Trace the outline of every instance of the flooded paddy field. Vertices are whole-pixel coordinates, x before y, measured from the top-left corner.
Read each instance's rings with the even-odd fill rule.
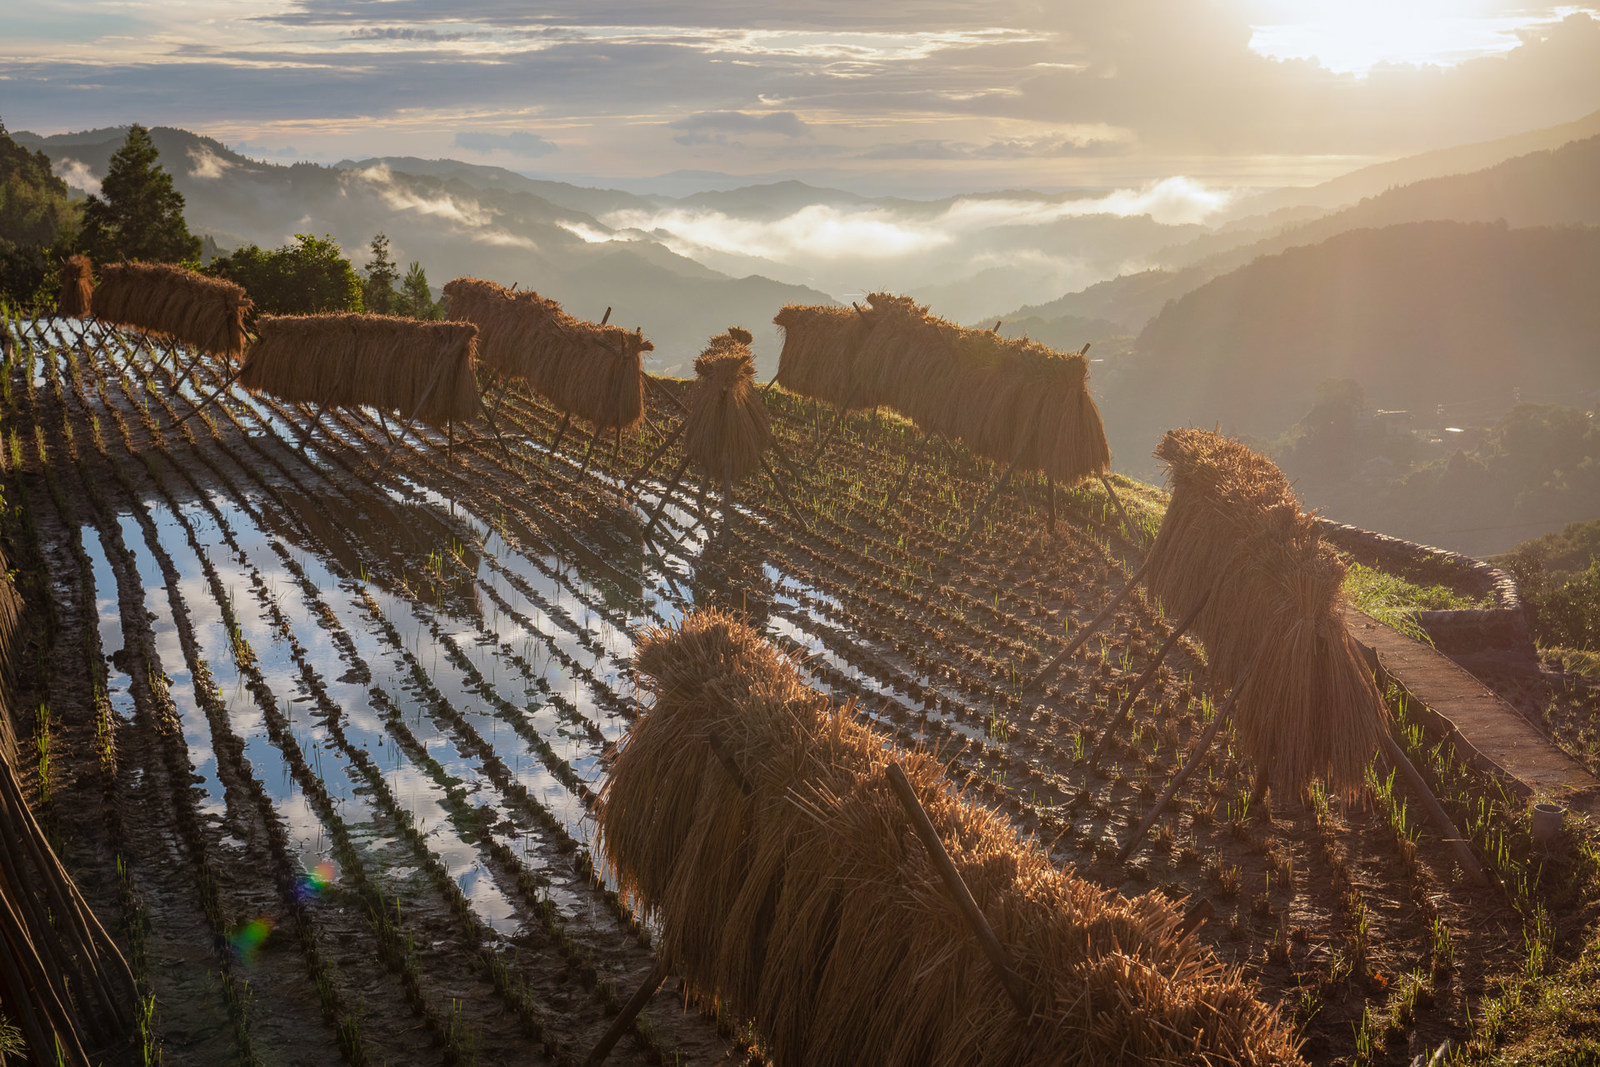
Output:
[[[1053,531],[1043,484],[1014,482],[964,551],[957,545],[999,471],[960,449],[919,442],[904,422],[855,416],[836,434],[808,401],[770,391],[781,476],[806,528],[762,478],[738,487],[733,508],[691,482],[668,491],[672,452],[630,490],[624,484],[679,418],[668,397],[651,401],[649,424],[613,442],[574,428],[554,450],[562,416],[518,388],[489,395],[499,438],[480,424],[443,434],[346,412],[315,412],[224,387],[220,403],[195,409],[230,373],[208,361],[186,382],[136,338],[86,324],[13,321],[3,453],[12,503],[27,509],[52,617],[40,695],[47,756],[31,774],[44,821],[89,900],[121,942],[143,987],[143,1049],[107,1051],[113,1061],[157,1049],[167,1064],[579,1062],[652,965],[650,929],[617,898],[597,864],[590,808],[609,752],[639,710],[629,663],[635,635],[708,603],[741,611],[898,745],[934,748],[967,795],[1004,813],[1055,859],[1110,889],[1213,902],[1202,938],[1301,1025],[1308,1060],[1403,1058],[1462,1032],[1496,978],[1527,966],[1530,901],[1553,902],[1572,872],[1534,862],[1480,785],[1411,732],[1411,751],[1512,889],[1476,890],[1458,876],[1450,850],[1383,779],[1360,806],[1315,793],[1248,806],[1254,771],[1224,745],[1129,863],[1116,854],[1213,714],[1200,649],[1180,641],[1093,770],[1083,757],[1170,629],[1138,596],[1039,694],[1024,691],[1035,670],[1127,582],[1139,559],[1101,488],[1061,491]],[[746,1025],[690,1002],[675,980],[657,993],[611,1062],[760,1063]]]

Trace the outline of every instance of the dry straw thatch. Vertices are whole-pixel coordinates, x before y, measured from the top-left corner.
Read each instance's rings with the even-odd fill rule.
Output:
[[[246,345],[244,320],[254,305],[242,287],[227,280],[208,277],[174,265],[155,263],[127,263],[101,266],[99,283],[93,291],[92,312],[98,320],[177,341],[217,356],[240,358]]]
[[[563,311],[559,304],[534,292],[515,292],[490,281],[464,277],[449,281],[443,289],[450,318],[473,323],[479,329],[481,366],[490,373],[525,379],[534,390],[563,412],[589,421],[599,429],[628,429],[639,422],[644,412],[642,354],[654,348],[641,334],[616,327],[581,321]]]
[[[914,421],[925,432],[962,440],[974,451],[1000,463],[1039,471],[1068,484],[1106,471],[1110,456],[1100,415],[1087,389],[1087,358],[1081,353],[1063,354],[1029,340],[1007,339],[986,331],[968,329],[934,316],[908,298],[875,292],[864,309],[786,306],[774,320],[786,330],[777,381],[788,389],[851,410],[887,405]]]
[[[418,419],[434,428],[473,418],[481,408],[476,385],[475,328],[468,323],[422,321],[408,318],[358,314],[335,313],[303,316],[265,316],[258,321],[259,339],[253,344],[239,379],[247,389],[263,391],[290,403],[312,403],[327,407],[370,407]]]
[[[90,316],[93,291],[93,277],[91,260],[85,255],[76,253],[65,260],[58,273],[58,294],[57,303],[58,313],[64,317],[82,319]]]
[[[764,1050],[775,1064],[1298,1064],[1292,1031],[1234,972],[1223,970],[1193,935],[1178,936],[1180,910],[1158,894],[1125,899],[1055,867],[996,813],[957,797],[945,786],[939,762],[924,753],[886,752],[884,739],[802,682],[796,667],[734,616],[702,610],[674,629],[648,631],[634,659],[654,698],[616,754],[598,809],[602,845],[625,896],[660,923],[659,951],[701,995],[753,1020]],[[985,959],[885,778],[889,762],[900,761],[953,861],[1031,993],[1035,1017],[1024,1023]]]
[[[1259,767],[1269,767],[1273,786],[1295,790],[1318,778],[1346,796],[1360,789],[1366,765],[1381,745],[1388,714],[1370,672],[1347,630],[1341,589],[1345,568],[1331,547],[1322,542],[1313,518],[1302,511],[1283,473],[1270,461],[1237,442],[1210,431],[1180,428],[1166,433],[1155,454],[1167,463],[1172,489],[1171,501],[1150,553],[1146,585],[1173,616],[1186,615],[1210,589],[1212,597],[1194,623],[1220,688],[1244,684],[1235,705],[1235,727],[1242,745]]]
[[[710,478],[737,482],[761,467],[763,454],[773,441],[768,416],[759,388],[755,384],[754,360],[749,348],[752,334],[734,326],[725,333],[715,337],[695,362],[696,379],[689,391],[683,434],[684,449],[696,468]]]

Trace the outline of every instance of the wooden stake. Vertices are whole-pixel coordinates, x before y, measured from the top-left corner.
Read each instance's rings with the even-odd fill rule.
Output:
[[[192,407],[191,411],[177,420],[173,426],[182,424],[215,401],[236,382],[242,373],[244,368],[241,363],[227,378],[221,385],[208,396]]]
[[[678,486],[684,472],[690,461],[686,455],[676,469],[666,485],[656,506],[653,510],[645,531],[647,539],[662,514],[671,494]]]
[[[1046,475],[1046,488],[1048,507],[1048,530],[1051,535],[1055,534],[1057,517],[1056,504],[1056,487],[1053,477]]]
[[[613,307],[608,306],[599,325],[603,326],[607,324]]]
[[[1019,447],[1017,454],[1001,476],[977,510],[955,551],[957,557],[963,552],[979,527],[986,513],[997,497],[1007,484],[1020,463],[1022,451]]]
[[[600,424],[596,423],[588,445],[585,451],[579,474],[576,480],[583,478],[586,474],[589,463],[596,444],[599,439],[601,432]]]
[[[637,482],[648,473],[650,469],[681,435],[685,429],[685,425],[681,423],[662,442],[643,464],[631,475],[625,484],[624,491],[630,491]]]
[[[1441,837],[1449,844],[1464,872],[1479,886],[1488,886],[1491,881],[1471,849],[1420,774],[1388,732],[1384,731],[1382,740],[1385,753],[1423,804]]]
[[[898,482],[886,499],[884,506],[886,510],[893,507],[908,485],[915,468],[921,461],[929,440],[929,435],[924,433],[921,437],[915,453],[907,462]]]
[[[782,483],[773,470],[764,453],[762,459],[763,468],[787,507],[792,517],[803,533],[810,533],[806,523],[786,491]]]
[[[1161,813],[1202,761],[1222,724],[1230,715],[1235,701],[1247,684],[1261,653],[1259,649],[1241,678],[1222,705],[1215,712],[1212,721],[1190,749],[1189,755],[1181,769],[1174,775],[1168,786],[1149,813],[1129,837],[1116,861],[1121,864],[1130,857]]]
[[[1061,664],[1080,649],[1086,641],[1112,618],[1117,607],[1137,588],[1150,564],[1147,559],[1138,568],[1121,591],[1088,623],[1083,626],[1069,644],[1040,670],[1023,695],[1041,689],[1052,677]]]
[[[1019,1015],[1025,1020],[1032,1017],[1029,992],[1007,953],[952,862],[930,819],[920,803],[910,782],[897,762],[890,762],[887,771],[889,782],[929,855],[935,869],[956,903]]]
[[[1126,696],[1118,712],[1105,729],[1097,745],[1088,759],[1088,767],[1095,767],[1113,735],[1128,715],[1137,697],[1154,676],[1165,656],[1192,624],[1209,599],[1211,591],[1207,590],[1195,606],[1170,633],[1159,648],[1153,660],[1138,677]]]
[[[1140,541],[1135,534],[1134,528],[1126,511],[1108,476],[1101,473],[1099,479],[1109,495],[1119,514],[1129,540],[1136,544]]]
[[[564,413],[562,420],[554,436],[549,451],[554,452],[559,449],[562,440],[570,425],[571,419],[571,413]]]
[[[658,959],[647,977],[608,1028],[585,1061],[586,1067],[598,1067],[603,1064],[616,1044],[632,1025],[637,1016],[670,974],[670,968],[664,960]]]

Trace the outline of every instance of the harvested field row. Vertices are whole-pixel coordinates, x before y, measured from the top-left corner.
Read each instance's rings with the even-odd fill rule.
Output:
[[[776,389],[767,395],[778,452],[798,468],[788,487],[811,527],[802,533],[762,478],[740,487],[731,523],[719,498],[687,484],[666,502],[655,538],[641,536],[674,451],[628,502],[617,491],[676,421],[665,403],[578,478],[581,451],[549,452],[561,415],[524,390],[490,398],[511,454],[490,437],[418,431],[392,447],[386,428],[356,411],[327,412],[308,440],[306,410],[240,392],[180,423],[229,371],[209,363],[174,395],[175,372],[129,338],[93,325],[21,323],[8,380],[5,470],[32,513],[57,615],[48,686],[56,775],[43,811],[98,912],[122,939],[153,1004],[152,1040],[173,1064],[302,1058],[308,1062],[578,1060],[650,967],[649,937],[592,870],[589,807],[607,750],[635,716],[631,634],[709,602],[745,612],[781,645],[809,654],[808,681],[859,702],[863,715],[902,744],[936,746],[953,779],[1043,841],[1054,860],[1107,887],[1213,900],[1218,911],[1200,937],[1302,1025],[1311,1061],[1347,1057],[1384,1027],[1403,989],[1422,989],[1388,1047],[1394,1058],[1460,1032],[1495,977],[1520,970],[1525,954],[1517,896],[1475,894],[1455,879],[1449,849],[1384,797],[1366,809],[1323,796],[1271,798],[1271,822],[1246,809],[1247,761],[1226,748],[1129,864],[1114,854],[1212,714],[1203,655],[1186,642],[1168,657],[1096,773],[1079,761],[1169,630],[1161,614],[1135,597],[1041,697],[1023,699],[1030,672],[1064,645],[1063,611],[1081,622],[1123,584],[1136,559],[1099,487],[1058,494],[1054,535],[1044,486],[1027,481],[1005,494],[964,561],[951,556],[996,467],[938,443],[927,447],[894,508],[882,504],[904,477],[916,438],[902,421],[854,416],[817,459],[816,407]],[[752,1055],[742,1020],[702,1016],[668,983],[612,1061],[747,1062]],[[1456,810],[1484,845],[1500,817]],[[1509,860],[1531,873],[1524,843],[1510,837]],[[1447,800],[1479,784],[1451,777]]]

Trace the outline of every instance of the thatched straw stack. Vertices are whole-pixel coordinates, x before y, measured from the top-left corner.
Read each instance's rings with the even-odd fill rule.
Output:
[[[593,423],[598,429],[627,429],[639,422],[643,414],[643,353],[654,349],[638,332],[581,321],[564,312],[558,303],[532,292],[514,292],[489,281],[465,277],[452,280],[443,288],[450,317],[475,324],[480,332],[483,367],[490,372],[522,378],[559,410]]]
[[[245,317],[254,305],[242,287],[224,279],[208,277],[173,265],[156,263],[127,263],[101,266],[99,285],[93,291],[92,308],[96,319],[184,343],[216,356],[241,358],[246,341],[244,329]]]
[[[845,410],[871,409],[890,401],[874,383],[878,376],[875,368],[864,365],[869,356],[862,344],[870,330],[867,320],[853,308],[789,305],[781,309],[773,321],[785,330],[776,382],[797,395],[812,397]]]
[[[770,446],[772,438],[767,411],[755,382],[754,360],[749,347],[753,335],[741,328],[735,327],[715,337],[695,362],[696,380],[689,391],[683,436],[685,452],[697,469],[710,478],[737,482],[761,467],[763,452]]]
[[[63,262],[58,274],[58,313],[64,317],[82,319],[90,316],[93,290],[92,261],[84,254],[74,254]]]
[[[777,380],[788,389],[848,408],[893,407],[925,431],[964,441],[974,451],[1004,465],[1015,461],[1021,470],[1037,470],[1068,484],[1105,472],[1110,458],[1101,418],[1087,388],[1087,358],[1081,354],[1063,354],[1028,340],[1004,339],[992,333],[964,328],[932,315],[908,298],[876,293],[869,296],[866,309],[786,306],[774,320],[787,331]]]
[[[433,322],[390,316],[334,313],[304,316],[267,316],[258,321],[259,339],[253,344],[239,380],[247,389],[263,391],[291,403],[306,402],[328,407],[372,407],[439,427],[476,416],[480,405],[476,386],[475,327],[463,322]]]
[[[950,793],[938,762],[925,754],[886,751],[884,739],[802,682],[795,667],[734,617],[705,610],[686,618],[678,630],[651,630],[639,641],[635,662],[653,694],[652,706],[632,727],[613,763],[598,811],[603,846],[624,894],[660,924],[658,950],[699,993],[754,1021],[763,1049],[775,1064],[1278,1064],[1299,1062],[1291,1030],[1234,973],[1224,972],[1192,935],[1176,936],[1181,912],[1157,893],[1127,900],[1058,869],[999,816]],[[1020,1020],[885,779],[890,760],[900,761],[962,876],[1010,955],[1035,1004],[1032,1021]],[[739,777],[712,750],[713,737]]]
[[[1318,778],[1346,796],[1360,790],[1366,764],[1380,747],[1388,715],[1375,683],[1346,628],[1341,591],[1345,568],[1331,547],[1322,542],[1313,518],[1302,511],[1286,479],[1276,465],[1237,442],[1209,430],[1183,429],[1168,431],[1155,454],[1167,463],[1173,496],[1149,557],[1148,588],[1174,617],[1186,615],[1210,589],[1211,598],[1193,626],[1205,646],[1215,682],[1228,689],[1244,682],[1235,706],[1235,726],[1240,742],[1258,766],[1270,767],[1273,786],[1295,790]],[[1244,676],[1259,653],[1260,659],[1247,680]]]

